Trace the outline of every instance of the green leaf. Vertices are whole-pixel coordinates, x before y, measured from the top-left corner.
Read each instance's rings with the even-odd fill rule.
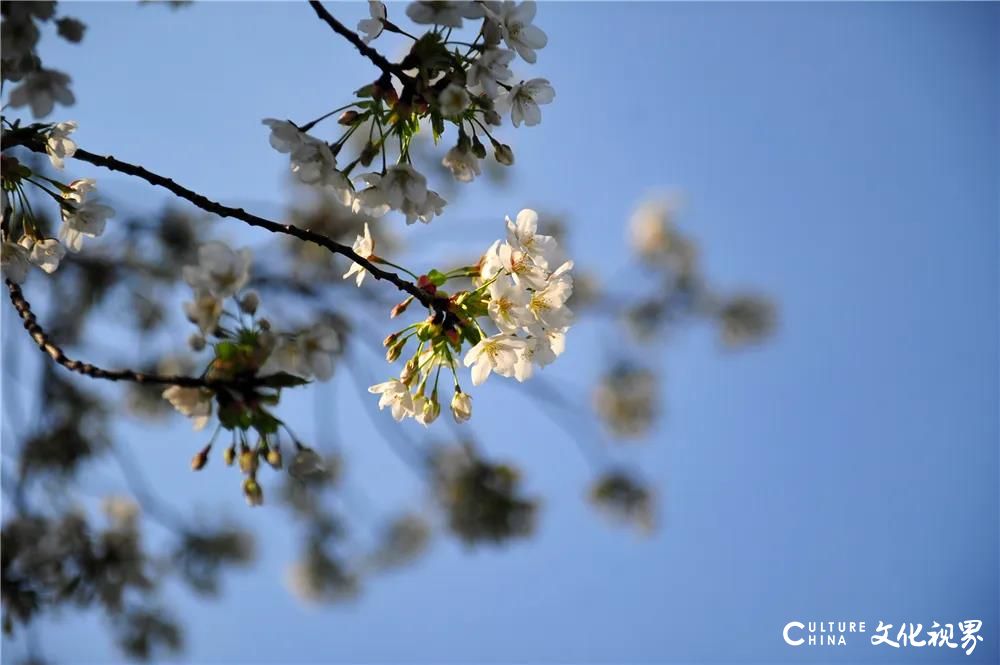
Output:
[[[461,327],[462,336],[473,345],[477,344],[481,339],[481,335],[478,329],[475,326],[470,325]]]
[[[272,434],[277,432],[280,421],[269,413],[262,409],[258,409],[253,413],[252,425],[260,434]]]
[[[232,360],[236,356],[238,349],[237,343],[226,341],[218,343],[215,347],[216,357],[224,361]]]
[[[259,381],[260,385],[267,387],[276,388],[293,387],[308,384],[309,380],[300,377],[286,372],[280,372],[278,373],[264,377]]]
[[[432,131],[435,145],[436,145],[441,137],[444,133],[445,129],[443,116],[435,112],[431,114]]]
[[[448,279],[446,275],[436,269],[433,269],[426,274],[430,282],[437,286],[442,286]]]

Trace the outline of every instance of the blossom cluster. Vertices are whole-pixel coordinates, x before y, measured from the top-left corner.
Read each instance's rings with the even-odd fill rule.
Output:
[[[513,220],[507,219],[507,239],[493,242],[475,266],[462,267],[445,273],[435,270],[420,277],[418,283],[434,296],[439,305],[427,320],[406,327],[386,337],[387,361],[396,361],[411,339],[416,340],[416,349],[405,364],[399,377],[371,386],[368,391],[379,395],[379,407],[388,408],[397,421],[410,417],[427,426],[440,415],[439,381],[442,370],[447,369],[454,379],[454,391],[450,406],[455,421],[463,422],[471,416],[471,397],[462,390],[458,372],[459,363],[471,369],[471,385],[480,386],[492,373],[524,382],[539,368],[550,365],[565,349],[565,338],[573,317],[567,303],[573,290],[572,261],[564,261],[554,238],[537,232],[538,214],[526,208]],[[441,288],[451,280],[470,279],[471,287],[449,294]],[[366,242],[364,237],[359,237],[356,247]],[[466,343],[470,346],[462,356]]]
[[[211,441],[194,458],[191,465],[197,470],[206,465],[212,445],[222,428],[231,432],[231,443],[223,456],[228,465],[237,460],[245,477],[243,488],[249,504],[259,506],[264,496],[256,477],[260,459],[277,469],[282,467],[282,458],[279,428],[287,428],[269,409],[279,403],[281,388],[302,385],[311,379],[326,380],[332,376],[335,362],[341,350],[340,335],[333,327],[317,324],[296,332],[280,332],[273,329],[268,319],[256,316],[261,302],[257,292],[245,289],[250,279],[251,254],[248,249],[234,250],[222,242],[212,241],[198,248],[198,264],[185,266],[182,272],[184,280],[192,289],[192,299],[182,304],[188,320],[199,329],[188,338],[189,346],[198,352],[211,346],[213,356],[204,373],[206,379],[229,382],[232,388],[170,386],[162,394],[179,412],[191,418],[195,429],[200,431],[215,414],[220,422]],[[291,435],[297,453],[290,472],[306,475],[322,467],[317,455]],[[224,304],[228,298],[235,303],[234,311],[227,311]],[[252,446],[249,438],[255,431],[257,443]]]
[[[95,194],[96,180],[89,178],[77,179],[67,183],[34,172],[12,156],[2,155],[2,162],[2,269],[4,278],[20,284],[26,279],[31,266],[35,266],[50,274],[56,270],[67,251],[78,252],[82,247],[85,237],[95,238],[103,234],[108,219],[114,216],[114,209],[98,201]],[[44,143],[47,154],[53,166],[61,171],[64,167],[64,160],[75,155],[77,145],[70,136],[77,129],[77,123],[69,121],[48,125],[34,125]],[[57,238],[47,237],[26,193],[27,185],[32,186],[57,203],[62,221]]]
[[[409,151],[410,142],[423,125],[429,125],[435,141],[441,140],[447,123],[457,127],[457,141],[443,156],[442,163],[459,182],[470,182],[481,173],[480,161],[487,156],[486,143],[491,143],[496,161],[507,166],[515,161],[511,148],[494,137],[489,127],[502,125],[501,113],[509,113],[513,126],[536,125],[541,121],[540,105],[553,101],[555,93],[547,79],[516,80],[510,66],[518,56],[528,63],[536,63],[538,50],[548,44],[546,34],[533,23],[536,10],[535,2],[413,2],[405,13],[416,24],[433,26],[419,39],[390,22],[385,4],[375,1],[369,2],[370,18],[360,21],[358,28],[368,43],[387,31],[404,35],[414,42],[400,66],[415,74],[397,75],[399,86],[388,73],[358,90],[354,101],[301,126],[284,119],[266,118],[262,122],[270,128],[270,143],[277,151],[289,155],[290,171],[304,184],[327,188],[346,206],[376,218],[394,210],[404,215],[409,225],[419,221],[426,223],[441,214],[447,202],[428,186],[427,178],[413,166]],[[338,113],[343,134],[330,144],[308,133],[316,124]],[[472,41],[452,41],[452,35],[469,19],[479,21],[478,33]],[[353,159],[342,158],[349,138],[362,135],[367,128],[367,139]],[[355,167],[368,167],[381,156],[381,169],[352,175]],[[390,163],[390,149],[395,163]]]
[[[56,1],[35,1],[30,2],[4,2],[3,7],[3,21],[0,27],[0,43],[2,47],[2,63],[0,67],[3,80],[18,83],[10,92],[8,103],[11,108],[30,107],[33,117],[39,118],[49,115],[57,102],[67,107],[75,102],[75,97],[70,88],[71,78],[64,72],[44,67],[36,49],[41,36],[40,23],[55,23],[58,36],[71,43],[79,43],[87,27],[77,19],[65,16],[56,18]]]

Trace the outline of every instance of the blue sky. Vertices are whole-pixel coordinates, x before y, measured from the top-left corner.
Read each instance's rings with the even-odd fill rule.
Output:
[[[277,509],[245,510],[230,475],[215,467],[194,478],[187,469],[192,435],[180,419],[154,431],[129,421],[120,429],[157,485],[187,503],[237,516],[264,540],[255,568],[226,578],[224,598],[211,603],[171,590],[187,626],[190,662],[517,661],[997,662],[1000,639],[998,508],[998,224],[1000,206],[1000,6],[994,4],[776,4],[546,3],[536,21],[550,36],[536,66],[516,73],[550,78],[558,94],[537,128],[504,129],[518,155],[510,189],[469,193],[432,227],[407,230],[432,246],[483,247],[499,233],[502,217],[530,205],[565,213],[571,222],[575,258],[610,275],[627,261],[623,225],[639,199],[666,186],[680,188],[688,202],[680,224],[699,241],[709,276],[726,290],[752,286],[777,300],[781,321],[777,335],[758,350],[724,353],[708,329],[685,330],[662,352],[668,417],[648,443],[622,454],[659,485],[663,527],[645,540],[604,524],[580,498],[592,473],[565,438],[528,400],[490,383],[476,394],[477,431],[487,452],[524,463],[530,489],[546,500],[539,536],[509,548],[468,550],[442,537],[416,566],[373,580],[356,603],[330,608],[304,607],[282,586],[283,569],[294,557],[294,538]],[[90,26],[82,46],[44,40],[42,57],[73,75],[78,106],[55,115],[78,120],[81,146],[141,163],[214,197],[274,214],[287,199],[282,159],[268,147],[261,117],[311,118],[335,106],[376,73],[301,3],[199,4],[178,11],[116,3],[73,3],[73,12]],[[984,641],[974,654],[870,646],[864,638],[840,648],[789,648],[780,630],[790,620],[863,620],[869,623],[951,622],[982,618]],[[424,501],[420,487],[395,457],[365,440],[369,425],[356,414],[372,401],[338,381],[336,426],[352,459],[351,479],[386,510]],[[66,616],[46,627],[46,652],[63,662],[102,662],[116,658],[95,617]],[[552,376],[574,397],[595,373],[603,328],[580,326]],[[305,394],[285,414],[311,424],[315,395]],[[159,205],[161,195],[127,183],[133,206]],[[367,11],[364,4],[329,5],[350,26]],[[262,239],[225,222],[219,235],[240,244]],[[124,179],[74,163],[79,175],[96,175],[110,186]],[[524,431],[509,436],[512,416]]]

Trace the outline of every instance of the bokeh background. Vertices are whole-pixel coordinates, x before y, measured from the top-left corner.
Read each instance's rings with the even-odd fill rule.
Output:
[[[666,369],[663,419],[649,439],[630,448],[627,456],[658,489],[659,528],[645,538],[598,521],[582,495],[592,473],[565,431],[546,416],[547,407],[492,380],[476,392],[475,430],[485,451],[523,464],[526,484],[545,500],[536,536],[501,548],[471,547],[440,537],[414,565],[373,580],[350,603],[314,606],[289,593],[283,573],[295,556],[295,529],[275,507],[247,510],[228,471],[216,464],[193,476],[187,464],[201,440],[179,416],[158,427],[123,418],[116,429],[152,486],[175,503],[235,517],[258,534],[255,566],[226,575],[221,596],[209,602],[174,584],[165,595],[187,628],[185,662],[610,662],[775,661],[998,662],[1000,633],[998,534],[998,223],[1000,211],[1000,5],[987,3],[707,3],[543,3],[536,21],[550,36],[536,66],[516,73],[550,78],[558,95],[538,127],[506,132],[518,157],[506,187],[471,189],[428,228],[407,229],[416,256],[434,258],[488,245],[505,215],[533,205],[565,216],[574,257],[592,267],[614,292],[627,292],[640,276],[629,264],[625,224],[638,202],[670,185],[685,195],[679,224],[698,241],[706,268],[723,288],[751,284],[777,302],[781,324],[766,344],[734,354],[696,326],[677,331],[651,361]],[[78,104],[55,115],[80,121],[79,142],[90,150],[139,162],[220,199],[276,215],[295,194],[284,177],[285,162],[269,148],[261,117],[314,118],[375,75],[370,65],[328,30],[304,3],[197,3],[177,11],[124,3],[72,3],[72,13],[89,25],[84,45],[45,41],[46,62],[72,73]],[[349,478],[374,512],[427,500],[411,469],[377,440],[363,411],[375,405],[341,375],[329,386],[306,390],[280,412],[306,438],[334,437],[350,461]],[[44,653],[60,663],[111,662],[120,658],[98,614],[66,612],[39,625]],[[933,649],[873,647],[867,641],[880,618],[887,623],[982,620],[984,640],[972,656]],[[617,344],[604,326],[575,328],[566,355],[545,374],[568,398],[584,402],[600,356]],[[844,647],[789,648],[780,630],[790,620],[864,620],[870,633]],[[110,173],[95,174],[135,211],[160,206],[163,194]],[[219,223],[216,235],[240,245],[258,238],[236,224]],[[348,26],[367,14],[366,5],[335,3],[329,7]],[[4,640],[3,662],[15,662],[25,649],[24,636]],[[98,469],[93,491],[112,491],[121,479]],[[5,345],[17,330],[6,307]],[[109,347],[131,343],[125,336],[101,339]]]

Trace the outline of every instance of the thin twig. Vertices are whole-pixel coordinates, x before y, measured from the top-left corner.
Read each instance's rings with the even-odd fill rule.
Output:
[[[72,157],[95,165],[142,179],[151,184],[162,187],[201,209],[221,217],[230,217],[269,231],[292,236],[304,241],[316,244],[335,254],[344,256],[360,265],[377,280],[384,280],[392,284],[399,290],[411,295],[427,307],[442,310],[447,308],[447,300],[436,298],[412,282],[406,280],[395,273],[381,269],[368,259],[356,253],[351,247],[337,242],[324,235],[288,224],[282,224],[250,213],[243,209],[226,206],[179,184],[170,178],[159,175],[139,166],[108,156],[98,155],[82,149],[78,149]],[[37,132],[29,127],[5,132],[3,136],[3,150],[20,145],[38,153],[45,153],[44,144]]]
[[[69,358],[59,346],[54,343],[37,321],[36,317],[18,285],[9,280],[5,280],[12,304],[22,320],[25,328],[41,351],[47,354],[59,365],[73,372],[93,378],[114,381],[127,381],[143,384],[177,385],[183,387],[191,387],[249,389],[259,384],[253,380],[226,380],[187,376],[150,374],[131,370],[107,370],[82,361]]]
[[[310,0],[309,3],[319,18],[329,25],[335,32],[343,37],[348,41],[364,56],[387,75],[396,75],[399,79],[405,81],[411,78],[405,74],[401,65],[393,63],[361,39],[359,35],[342,24],[317,0]]]

